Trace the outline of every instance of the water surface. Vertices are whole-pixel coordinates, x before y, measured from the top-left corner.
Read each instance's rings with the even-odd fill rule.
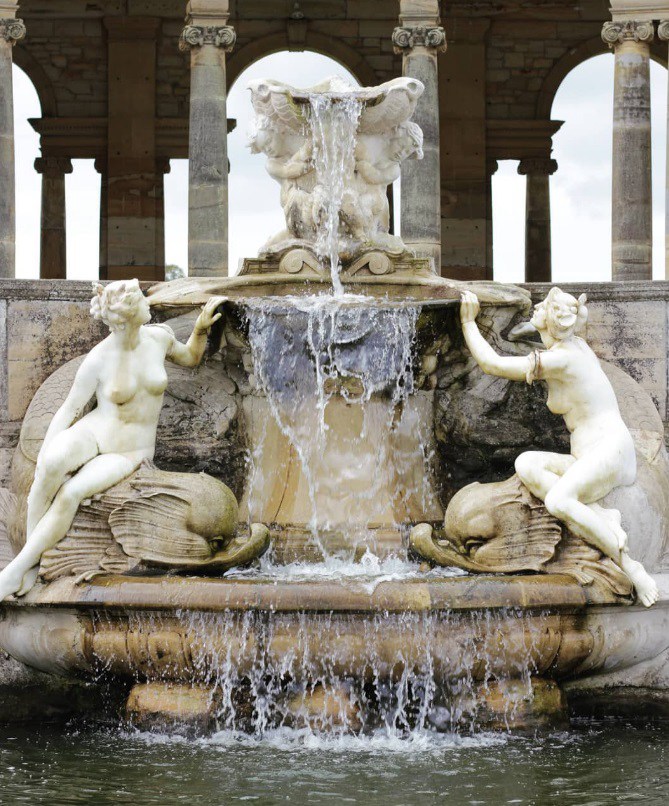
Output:
[[[202,741],[129,732],[118,729],[32,728],[0,728],[0,804],[79,804],[187,804],[191,806],[242,803],[259,804],[364,804],[368,806],[499,804],[605,806],[624,803],[669,804],[669,723],[637,727],[621,721],[575,723],[568,732],[533,738],[490,734],[468,737],[420,734],[404,740],[379,734],[372,738],[323,740],[306,733],[284,730],[259,739],[224,733]]]

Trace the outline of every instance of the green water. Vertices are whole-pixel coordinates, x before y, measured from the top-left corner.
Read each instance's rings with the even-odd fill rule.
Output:
[[[575,723],[568,732],[530,738],[487,735],[465,738],[424,735],[405,741],[380,735],[371,738],[327,741],[289,730],[258,740],[223,734],[197,741],[103,729],[0,728],[0,804],[164,804],[215,805],[241,802],[262,805],[291,803],[402,806],[409,804],[455,806],[462,804],[516,804],[576,806],[607,806],[611,804],[669,804],[669,725],[633,726],[621,722]]]

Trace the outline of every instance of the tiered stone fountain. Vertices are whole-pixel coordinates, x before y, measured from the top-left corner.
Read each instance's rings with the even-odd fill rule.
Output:
[[[548,402],[561,415],[571,394],[589,402],[586,427],[566,413],[572,436],[588,431],[587,452],[597,450],[597,427],[629,447],[624,474],[614,462],[583,502],[602,533],[598,543],[574,514],[570,495],[542,494],[532,481],[537,459],[513,461],[530,450],[561,457],[555,479],[583,454],[582,446],[567,443],[563,422],[546,412],[540,387],[512,383],[516,377],[550,381],[557,342],[585,354],[586,302],[555,293],[533,319],[534,328],[518,327],[531,305],[525,290],[491,283],[459,284],[438,277],[429,259],[409,252],[389,227],[387,190],[404,158],[421,158],[421,131],[409,120],[423,89],[417,80],[399,79],[376,88],[355,90],[335,80],[305,91],[267,80],[250,85],[258,122],[251,148],[266,155],[268,171],[280,184],[286,225],[235,278],[179,281],[151,288],[148,301],[163,325],[149,327],[138,289],[123,283],[97,289],[93,309],[114,331],[89,357],[74,357],[45,381],[26,414],[13,467],[13,503],[5,524],[18,557],[0,577],[4,601],[0,642],[16,659],[54,674],[109,678],[129,688],[125,715],[138,725],[223,726],[259,732],[278,724],[337,731],[453,729],[557,722],[566,717],[562,681],[636,665],[669,647],[669,588],[662,574],[650,579],[636,559],[655,572],[665,551],[669,488],[662,424],[648,395],[624,372],[592,362],[588,383],[560,375],[560,401]],[[113,456],[125,457],[121,468],[85,486],[92,463]],[[126,425],[141,432],[137,445],[120,447]],[[496,350],[514,358],[495,363],[473,320]],[[169,360],[165,404],[160,412],[163,357]],[[71,458],[100,428],[93,448]],[[132,359],[147,344],[141,364]]]

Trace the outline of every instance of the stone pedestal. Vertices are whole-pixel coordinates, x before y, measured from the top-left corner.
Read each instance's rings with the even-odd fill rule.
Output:
[[[612,277],[614,281],[652,280],[652,210],[649,45],[654,35],[652,22],[627,20],[604,23],[601,38],[615,50],[615,71],[613,125],[612,202]]]
[[[194,6],[207,3],[190,3],[191,14],[181,36],[180,49],[190,51],[191,68],[189,142],[189,276],[228,276],[228,177],[226,87],[226,54],[234,47],[236,36],[233,28],[227,26],[227,3],[209,3],[217,7],[208,15],[205,8],[199,14]]]
[[[446,36],[443,28],[439,27],[439,9],[436,0],[401,0],[400,26],[394,30],[392,38],[395,51],[403,56],[403,75],[420,80],[426,88],[411,119],[421,127],[424,137],[423,147],[424,155],[422,161],[408,160],[402,164],[401,235],[406,245],[420,256],[427,256],[433,259],[436,271],[439,272],[441,264],[441,206],[439,135],[439,97],[437,55],[446,49]]]
[[[42,177],[41,206],[40,272],[40,279],[66,279],[66,219],[65,174],[72,174],[72,164],[70,159],[56,157],[41,157],[35,160],[35,169]]]
[[[525,235],[525,282],[550,282],[552,269],[551,264],[551,223],[549,178],[557,169],[557,162],[550,158],[532,158],[521,160],[518,167],[518,174],[527,176]]]
[[[14,138],[12,75],[12,47],[18,41],[24,38],[27,29],[21,20],[4,16],[2,11],[6,11],[4,3],[0,8],[0,278],[13,278],[15,274],[15,195]]]

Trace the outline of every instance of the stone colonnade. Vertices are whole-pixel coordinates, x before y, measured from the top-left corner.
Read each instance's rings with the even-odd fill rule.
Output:
[[[531,142],[526,150],[495,150],[497,133],[486,118],[484,90],[481,103],[458,104],[459,87],[485,83],[485,39],[490,20],[453,20],[453,58],[438,59],[446,49],[446,32],[440,24],[438,0],[399,0],[399,25],[392,33],[392,47],[402,55],[403,74],[421,80],[426,88],[413,117],[424,131],[424,160],[405,162],[402,169],[402,237],[415,252],[432,258],[447,274],[492,277],[491,180],[498,159],[519,159],[519,172],[527,181],[525,274],[528,281],[550,281],[551,261],[549,177],[558,167],[551,155],[551,132],[538,149]],[[160,154],[156,101],[156,43],[159,20],[148,17],[106,17],[109,72],[105,148],[95,159],[102,186],[100,249],[100,277],[111,280],[131,273],[146,280],[161,279],[164,265],[164,174],[169,171],[169,160]],[[218,277],[228,273],[228,181],[226,91],[226,55],[235,45],[236,33],[228,24],[230,0],[190,0],[179,47],[190,54],[189,187],[189,274]],[[632,5],[626,0],[613,0],[613,20],[604,24],[601,37],[615,50],[613,165],[612,262],[613,280],[644,280],[652,277],[649,59],[656,19],[658,38],[669,41],[669,11],[644,9],[641,19],[631,18],[617,6]],[[14,276],[14,157],[11,70],[13,45],[25,36],[26,28],[16,16],[16,2],[0,0],[0,277]],[[65,175],[71,172],[71,154],[49,150],[42,135],[42,155],[34,165],[42,177],[41,277],[65,278]],[[455,126],[479,144],[476,164],[459,165]],[[448,115],[439,116],[440,105],[463,110],[450,126]],[[547,129],[556,122],[532,120],[505,123],[541,126]],[[438,78],[439,60],[446,75],[441,87]],[[440,137],[448,145],[440,156]],[[669,208],[667,204],[667,241],[669,245]],[[441,205],[445,203],[447,215],[442,220]]]

